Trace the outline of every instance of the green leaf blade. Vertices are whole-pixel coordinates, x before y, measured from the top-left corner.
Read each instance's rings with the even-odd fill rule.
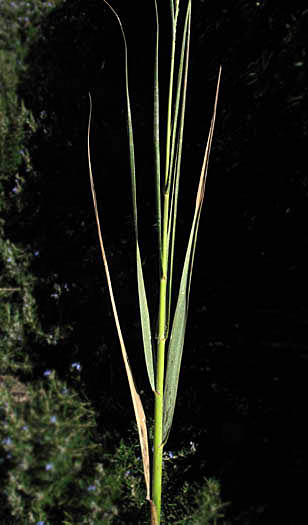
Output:
[[[173,123],[171,158],[171,163],[173,175],[172,179],[171,196],[171,204],[168,225],[168,242],[170,254],[169,259],[168,301],[168,309],[167,326],[169,327],[171,305],[173,270],[173,266],[175,243],[177,210],[179,190],[179,185],[181,169],[181,162],[183,139],[184,123],[186,104],[187,82],[189,58],[190,35],[191,13],[191,2],[189,1],[187,7],[185,22],[182,38],[182,43],[180,61],[178,75],[177,90]],[[174,155],[175,147],[175,143],[177,143],[176,149],[178,149]],[[179,124],[178,122],[178,114],[180,114]],[[175,140],[177,135],[177,141]]]
[[[138,288],[139,304],[141,324],[142,329],[143,345],[148,376],[151,388],[155,392],[155,384],[154,367],[153,358],[152,339],[150,319],[143,276],[142,265],[138,241],[137,243],[136,249],[137,269],[137,276]]]
[[[172,326],[168,350],[167,365],[165,381],[164,398],[163,429],[163,443],[165,444],[169,436],[172,424],[176,401],[182,357],[183,352],[188,312],[190,279],[193,262],[192,258],[194,238],[196,233],[197,217],[195,215],[191,231],[183,268],[178,298]]]
[[[124,43],[125,57],[125,86],[126,100],[127,122],[129,149],[129,153],[131,180],[131,187],[133,207],[134,230],[136,246],[136,260],[137,272],[138,294],[141,324],[145,358],[150,385],[153,391],[155,391],[154,368],[152,342],[150,322],[149,312],[145,289],[143,273],[140,254],[138,232],[137,194],[136,187],[135,155],[133,129],[131,111],[128,76],[128,52],[125,34],[121,21],[115,10],[110,5],[106,0],[104,0],[116,17],[120,27]]]
[[[164,398],[163,429],[163,443],[165,444],[169,436],[172,424],[176,401],[178,386],[184,343],[188,312],[191,280],[195,251],[201,212],[203,204],[206,178],[213,135],[215,123],[221,72],[220,67],[217,85],[213,114],[200,177],[196,200],[195,210],[188,244],[185,257],[182,273],[179,292],[171,333],[168,351],[167,365],[165,381]]]

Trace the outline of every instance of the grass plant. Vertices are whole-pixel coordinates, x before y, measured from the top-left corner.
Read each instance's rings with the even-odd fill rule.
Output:
[[[128,76],[128,49],[124,30],[119,16],[110,4],[104,0],[118,22],[123,38],[125,53],[125,84],[129,153],[136,253],[136,269],[143,344],[146,367],[150,385],[154,396],[154,440],[152,470],[152,476],[150,472],[149,447],[145,414],[140,397],[136,389],[118,316],[101,230],[91,164],[90,147],[90,133],[92,109],[92,101],[90,95],[90,111],[88,131],[88,153],[90,181],[100,245],[107,279],[111,302],[129,385],[140,439],[146,488],[146,496],[150,503],[152,524],[161,524],[161,514],[163,450],[171,429],[176,401],[187,320],[192,271],[196,246],[200,217],[204,199],[205,186],[215,122],[221,71],[220,67],[218,78],[213,112],[196,197],[194,213],[173,316],[171,319],[173,294],[172,286],[180,177],[186,100],[191,23],[191,0],[185,1],[183,24],[180,23],[180,0],[170,0],[169,13],[171,17],[170,54],[170,69],[166,121],[166,138],[164,146],[160,143],[161,127],[159,73],[159,20],[157,2],[154,0],[156,27],[153,98],[153,141],[155,177],[159,281],[157,285],[159,293],[159,301],[157,317],[158,333],[152,334],[149,310],[141,260],[139,239],[136,182],[134,139]]]

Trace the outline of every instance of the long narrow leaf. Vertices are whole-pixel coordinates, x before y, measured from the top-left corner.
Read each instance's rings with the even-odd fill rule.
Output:
[[[137,200],[136,195],[136,184],[135,163],[134,146],[132,120],[128,82],[128,56],[126,39],[122,24],[120,19],[116,12],[106,0],[103,0],[111,10],[115,16],[119,24],[124,42],[125,54],[125,83],[127,110],[127,120],[129,144],[130,169],[131,173],[131,182],[133,206],[134,226],[136,245],[136,257],[137,273],[138,293],[142,333],[145,358],[149,380],[152,390],[155,391],[154,367],[153,356],[151,328],[148,305],[146,296],[143,273],[140,252],[138,234]]]
[[[171,429],[175,407],[177,394],[180,370],[186,329],[188,310],[191,279],[200,216],[203,203],[209,158],[215,122],[221,74],[221,68],[220,67],[217,85],[213,114],[199,182],[193,221],[186,253],[182,274],[177,304],[173,322],[169,345],[166,375],[165,381],[164,402],[163,429],[163,443],[166,443]]]
[[[90,100],[90,110],[88,128],[88,159],[90,182],[96,221],[100,245],[107,281],[110,298],[117,331],[121,348],[122,354],[130,389],[137,425],[143,461],[144,475],[146,487],[147,499],[150,500],[150,468],[148,444],[148,439],[145,415],[140,397],[136,389],[127,354],[121,329],[114,297],[109,269],[103,242],[98,211],[96,195],[92,171],[90,151],[90,132],[92,109],[92,104],[91,97],[89,94]]]
[[[170,156],[170,173],[168,191],[172,182],[172,174],[174,167],[175,145],[179,130],[178,121],[178,117],[180,106],[180,99],[183,89],[183,78],[184,56],[186,62],[188,59],[188,52],[187,48],[189,44],[190,34],[190,29],[191,1],[189,1],[187,7],[184,26],[182,37],[182,44],[177,77],[176,96],[174,106],[174,111],[172,117],[171,151]],[[185,49],[186,51],[186,58],[185,55]],[[185,85],[184,88],[185,91]]]
[[[160,134],[159,111],[159,66],[159,22],[158,15],[157,0],[154,1],[155,6],[156,22],[156,40],[155,53],[154,76],[154,102],[153,107],[154,107],[153,130],[154,152],[156,187],[156,219],[157,223],[158,245],[159,267],[159,274],[162,275],[162,251],[161,212],[161,184],[160,161]]]
[[[170,4],[171,14],[172,21],[174,24],[174,0],[170,0]]]
[[[180,95],[182,96],[180,118],[177,140],[177,150],[174,165],[174,172],[172,184],[172,203],[170,212],[168,240],[168,246],[170,241],[169,271],[168,290],[168,309],[167,326],[169,327],[170,318],[173,266],[176,226],[177,208],[178,201],[179,185],[181,166],[182,146],[183,142],[184,122],[186,102],[187,82],[189,55],[190,34],[191,12],[191,2],[189,1],[187,8],[185,23],[184,27],[179,70],[178,79],[178,83],[175,109],[174,128],[175,128],[178,118],[178,114],[180,103]],[[172,142],[171,163],[173,163],[176,130],[172,131],[174,136]],[[184,77],[182,83],[183,72],[184,68]]]
[[[171,145],[172,127],[172,116],[173,94],[174,71],[175,63],[176,34],[176,22],[173,3],[173,0],[171,0],[172,24],[172,31],[171,54],[170,66],[169,85],[168,101],[167,118],[166,141],[165,164],[165,182],[164,189],[165,193],[170,186],[170,156],[171,152],[170,149]]]

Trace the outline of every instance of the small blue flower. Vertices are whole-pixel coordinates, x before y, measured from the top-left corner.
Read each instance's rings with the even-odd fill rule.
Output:
[[[45,523],[46,522],[39,520],[41,521],[38,521],[36,525],[44,525]]]
[[[2,443],[6,445],[11,445],[12,443],[12,441],[10,437],[5,438],[2,442]]]
[[[81,370],[81,366],[80,363],[76,362],[74,363],[72,363],[71,367],[74,368],[79,371]]]
[[[48,471],[53,470],[54,468],[54,467],[53,463],[47,463],[45,467],[45,470]]]
[[[47,377],[51,374],[51,370],[47,369],[49,370],[44,371],[43,375],[46,377]]]
[[[51,424],[52,423],[56,423],[57,419],[56,416],[52,416],[50,419]]]
[[[90,485],[87,490],[90,491],[88,492],[95,491],[96,490],[96,486],[94,485]]]
[[[26,430],[24,431],[28,430],[28,426],[26,425],[25,424],[22,428],[22,430]]]
[[[171,450],[170,452],[169,450],[168,455],[170,459],[171,457],[171,460],[174,456]]]
[[[65,386],[62,390],[62,394],[64,394],[64,395],[68,393],[68,390]]]

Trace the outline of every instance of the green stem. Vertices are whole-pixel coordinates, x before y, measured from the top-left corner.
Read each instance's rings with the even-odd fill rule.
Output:
[[[170,71],[168,103],[167,118],[166,153],[164,191],[163,213],[162,217],[163,223],[163,227],[161,249],[161,265],[158,326],[157,357],[156,386],[154,417],[154,440],[153,463],[152,496],[156,509],[157,515],[157,524],[160,525],[161,511],[162,479],[163,453],[163,418],[164,396],[164,378],[165,352],[166,340],[168,336],[168,330],[167,326],[168,320],[168,260],[169,256],[168,225],[170,219],[169,214],[169,193],[171,185],[170,154],[170,150],[172,131],[172,103],[175,57],[175,42],[176,30],[177,6],[174,12],[173,0],[171,0],[172,26],[172,41]]]
[[[157,392],[155,396],[155,413],[154,436],[153,468],[153,480],[152,495],[157,513],[158,525],[160,524],[161,505],[162,483],[163,446],[162,442],[163,434],[163,404],[164,372],[165,339],[158,339],[157,358],[157,385],[156,383]],[[161,280],[161,290],[166,287]]]
[[[153,463],[153,474],[152,497],[157,510],[158,525],[160,524],[161,506],[162,482],[163,448],[163,415],[164,393],[164,376],[165,354],[165,349],[167,334],[166,329],[168,308],[167,310],[167,292],[168,288],[167,284],[168,258],[168,222],[169,200],[169,193],[165,193],[164,198],[162,257],[162,273],[160,283],[159,310],[158,319],[157,365],[156,380],[155,408],[154,419],[154,440]]]

